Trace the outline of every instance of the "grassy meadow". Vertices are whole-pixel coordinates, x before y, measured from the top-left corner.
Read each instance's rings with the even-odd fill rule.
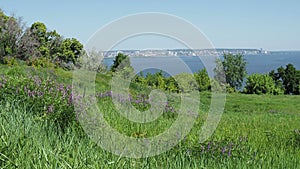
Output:
[[[0,95],[0,168],[200,168],[300,168],[300,96],[292,95],[248,95],[236,93],[227,94],[225,110],[218,126],[212,137],[203,143],[199,143],[199,132],[206,118],[210,103],[211,96],[209,92],[202,92],[200,96],[201,102],[198,116],[190,133],[176,146],[170,150],[157,156],[137,159],[120,157],[102,149],[87,136],[78,123],[74,114],[73,104],[76,104],[73,98],[71,89],[67,87],[72,83],[72,72],[59,69],[37,69],[25,66],[10,67],[1,65],[0,69],[1,79]],[[177,107],[179,100],[170,93],[168,96],[169,106],[157,121],[144,124],[136,124],[120,116],[116,110],[111,100],[110,90],[108,82],[112,76],[98,73],[96,79],[97,104],[101,110],[105,111],[104,116],[108,123],[121,133],[133,137],[149,137],[157,135],[167,129],[176,119]],[[144,110],[148,108],[144,96],[135,95],[133,104],[137,109]],[[43,90],[46,86],[48,90]],[[54,91],[49,93],[50,89]]]

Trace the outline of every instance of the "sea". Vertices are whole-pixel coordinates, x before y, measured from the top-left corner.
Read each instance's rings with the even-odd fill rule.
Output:
[[[165,73],[166,76],[179,74],[182,73],[193,73],[203,69],[209,70],[213,70],[214,65],[216,57],[210,56],[181,56],[177,57],[171,56],[159,56],[155,57],[130,57],[131,65],[135,69],[136,73],[143,72],[144,74],[149,73],[154,73],[161,70]],[[290,52],[271,52],[267,54],[248,55],[244,55],[244,58],[247,64],[246,69],[248,74],[259,73],[264,74],[276,69],[281,66],[285,67],[288,64],[293,64],[296,68],[296,69],[300,70],[300,51]],[[113,65],[114,58],[104,58],[103,63],[109,67]],[[217,57],[223,59],[222,55]]]

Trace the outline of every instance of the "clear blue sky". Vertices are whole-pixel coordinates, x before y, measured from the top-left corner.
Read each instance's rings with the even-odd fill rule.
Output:
[[[197,26],[211,41],[216,48],[264,48],[268,50],[300,50],[300,0],[259,0],[243,1],[239,0],[233,1],[228,0],[224,1],[206,0],[208,1],[194,0],[187,1],[167,0],[153,0],[149,1],[143,0],[130,0],[124,1],[109,0],[105,1],[97,0],[76,1],[72,0],[51,0],[46,1],[34,0],[0,0],[0,8],[7,14],[13,13],[17,16],[22,16],[28,26],[36,21],[44,22],[50,30],[56,30],[65,37],[74,37],[80,40],[84,44],[95,31],[112,21],[126,15],[143,12],[160,12],[172,14],[183,18]],[[150,44],[145,43],[143,45],[137,44],[137,48],[142,48]],[[163,42],[161,44],[163,49]]]

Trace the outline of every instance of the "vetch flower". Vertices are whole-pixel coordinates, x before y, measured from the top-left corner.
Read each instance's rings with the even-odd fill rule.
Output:
[[[207,147],[208,152],[211,148],[211,142],[209,142],[207,146]]]
[[[223,155],[226,151],[226,147],[227,146],[223,147],[221,151]]]
[[[47,113],[53,113],[54,111],[54,107],[55,106],[51,105],[49,107],[48,105]]]

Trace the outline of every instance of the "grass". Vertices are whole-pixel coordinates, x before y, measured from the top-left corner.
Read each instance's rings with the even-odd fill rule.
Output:
[[[258,95],[228,94],[224,113],[218,127],[211,138],[204,143],[198,143],[198,135],[207,115],[210,99],[210,93],[201,93],[201,109],[198,117],[191,131],[183,141],[169,151],[153,157],[137,159],[120,157],[102,149],[93,142],[81,129],[75,121],[65,130],[59,129],[53,122],[34,115],[36,110],[30,108],[30,104],[13,99],[0,101],[0,168],[300,168],[300,135],[297,131],[300,127],[300,96],[278,95],[280,96]],[[175,120],[177,116],[170,116],[168,111],[156,121],[144,124],[136,124],[120,116],[108,97],[98,99],[99,108],[106,111],[104,115],[109,124],[123,134],[133,137],[149,137],[159,134],[169,127]],[[60,83],[71,83],[72,73],[61,70],[50,72],[46,69],[38,69],[39,76],[49,76],[56,77]],[[108,91],[107,81],[111,78],[109,76],[98,74],[96,79],[97,91]],[[13,69],[0,67],[0,72],[8,72],[12,75],[19,72],[23,72],[31,68],[21,67],[17,71]],[[170,105],[176,107],[177,103],[176,98]]]

